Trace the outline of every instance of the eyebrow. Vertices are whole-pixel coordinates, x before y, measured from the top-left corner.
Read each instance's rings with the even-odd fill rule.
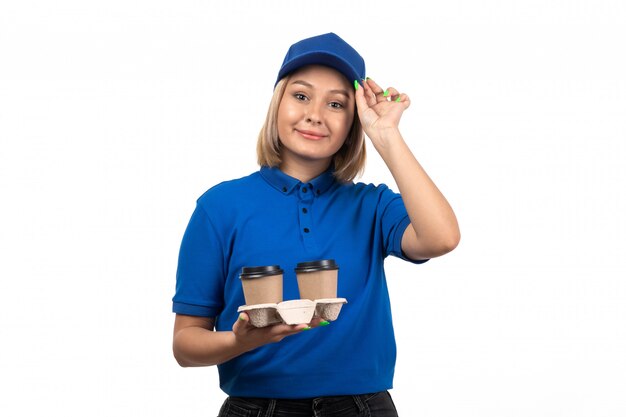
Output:
[[[330,93],[343,95],[348,98],[350,97],[348,93],[345,89],[334,89],[329,91]],[[311,88],[315,88],[313,85],[306,81],[302,80],[296,80],[291,83],[292,84],[298,84]]]

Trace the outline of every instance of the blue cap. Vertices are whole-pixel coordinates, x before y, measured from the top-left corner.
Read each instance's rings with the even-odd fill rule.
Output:
[[[290,47],[286,55],[277,77],[276,84],[281,79],[290,73],[304,66],[315,64],[328,66],[335,69],[344,75],[351,84],[355,80],[361,80],[365,78],[365,64],[363,59],[355,49],[334,33],[325,34],[301,40]]]

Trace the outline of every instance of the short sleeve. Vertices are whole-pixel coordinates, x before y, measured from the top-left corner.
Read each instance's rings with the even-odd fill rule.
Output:
[[[412,263],[419,264],[426,262],[428,259],[416,260],[408,258],[402,251],[401,243],[404,232],[411,222],[403,202],[400,194],[393,192],[384,184],[380,186],[381,192],[378,208],[379,212],[380,226],[382,230],[384,249],[385,256],[392,255]]]
[[[216,317],[224,307],[224,285],[225,279],[223,246],[218,232],[212,223],[203,207],[198,204],[190,220],[183,237],[180,249],[176,277],[176,290],[173,300],[173,312],[180,314],[209,317]]]

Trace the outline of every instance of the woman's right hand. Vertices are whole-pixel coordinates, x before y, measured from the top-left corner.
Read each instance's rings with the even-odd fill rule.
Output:
[[[214,331],[215,318],[200,317],[177,314],[174,327],[173,349],[174,355],[179,364],[184,367],[206,366],[217,365],[263,345],[277,342],[287,337],[327,323],[315,318],[311,323],[295,325],[277,324],[262,328],[257,328],[251,325],[247,314],[241,313],[239,318],[230,331]]]
[[[266,344],[278,342],[288,336],[294,335],[313,328],[319,326],[320,319],[313,319],[312,323],[307,324],[289,325],[280,323],[260,328],[253,326],[250,322],[249,316],[243,311],[232,327],[237,342],[246,347],[247,351]]]

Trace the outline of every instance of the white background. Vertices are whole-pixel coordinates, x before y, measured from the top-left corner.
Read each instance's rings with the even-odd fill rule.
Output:
[[[197,197],[213,184],[256,171],[255,146],[279,66],[291,42],[333,30],[354,46],[365,58],[370,78],[409,94],[413,102],[400,124],[407,142],[456,210],[464,237],[455,252],[418,267],[390,258],[387,267],[398,346],[394,399],[402,416],[607,416],[626,416],[626,260],[624,246],[626,201],[626,4],[617,0],[507,0],[387,2],[319,1],[54,1],[1,1],[0,14],[0,324],[2,332],[0,347],[0,415],[134,416],[215,415],[226,394],[219,390],[216,368],[182,369],[171,356],[172,303],[179,243]],[[395,185],[375,149],[369,147],[368,168],[361,181]]]

